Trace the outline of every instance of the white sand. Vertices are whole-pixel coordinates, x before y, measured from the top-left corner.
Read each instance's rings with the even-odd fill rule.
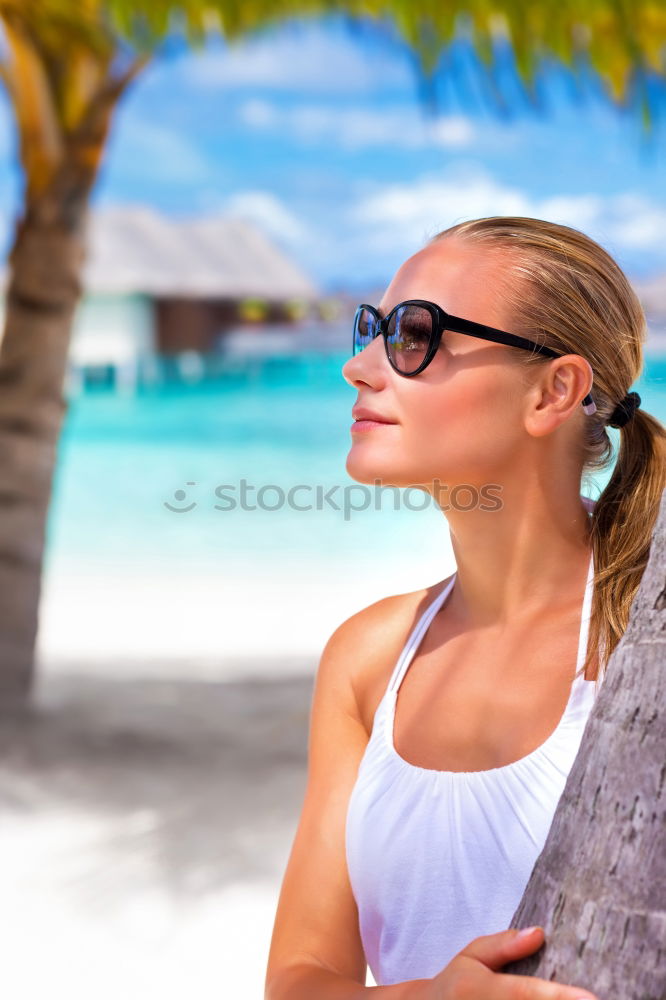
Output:
[[[3,980],[9,995],[18,1000],[40,1000],[44,997],[105,1000],[145,1000],[151,996],[167,1000],[216,1000],[228,996],[258,1000],[263,996],[265,969],[276,902],[276,883],[236,883],[198,897],[189,905],[173,900],[158,871],[151,870],[150,857],[139,856],[121,885],[105,848],[111,839],[127,838],[131,830],[137,840],[150,828],[150,814],[138,812],[112,822],[105,818],[74,814],[69,810],[28,825],[18,818],[4,823],[0,835],[4,868],[12,873],[3,879]],[[104,898],[105,875],[114,885],[118,897],[110,905]]]
[[[417,589],[444,578],[455,568],[451,554],[442,559],[436,549],[429,559],[410,566],[403,558],[391,565],[389,552],[377,559],[337,564],[328,560],[323,571],[304,563],[303,569],[270,565],[252,573],[231,567],[215,575],[208,569],[200,573],[190,572],[184,581],[166,572],[160,575],[127,570],[126,574],[57,567],[44,579],[38,645],[43,670],[60,669],[59,664],[91,664],[89,668],[116,676],[135,675],[142,662],[151,675],[170,676],[191,670],[223,680],[247,675],[242,660],[252,660],[264,675],[293,672],[290,663],[308,658],[308,672],[315,669],[320,653],[332,632],[343,620],[383,596]]]
[[[195,997],[199,1000],[233,996],[241,1000],[261,998],[278,891],[293,836],[304,785],[310,682],[303,678],[260,682],[142,681],[51,674],[40,678],[31,712],[26,719],[1,719],[0,797],[3,805],[0,833],[4,984],[15,1000],[41,1000],[44,996],[102,1000]]]

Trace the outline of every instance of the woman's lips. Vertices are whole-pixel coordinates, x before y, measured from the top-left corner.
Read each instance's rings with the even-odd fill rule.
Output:
[[[381,427],[391,426],[395,423],[387,418],[384,418],[382,414],[357,403],[352,408],[351,414],[355,421],[352,425],[350,429],[352,433],[361,432],[366,432]]]
[[[359,419],[352,424],[350,429],[352,433],[361,432],[366,432],[376,428],[385,427],[395,425],[387,421],[379,421],[367,419]]]

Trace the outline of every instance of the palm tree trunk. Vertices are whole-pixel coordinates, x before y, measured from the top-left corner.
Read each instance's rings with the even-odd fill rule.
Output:
[[[83,260],[82,228],[91,178],[83,178],[77,170],[75,178],[61,172],[49,190],[29,207],[17,227],[14,247],[11,253],[4,333],[0,349],[0,595],[0,701],[4,707],[25,704],[31,689],[46,524],[60,430],[67,407],[63,392],[72,319],[80,293],[80,276]]]
[[[504,967],[503,972],[531,975],[589,988],[602,1000],[662,1000],[666,995],[666,595],[666,490],[651,543],[650,557],[632,607],[628,628],[610,659],[606,675],[592,711],[549,832],[511,926],[543,925],[546,935],[545,945],[534,955]]]

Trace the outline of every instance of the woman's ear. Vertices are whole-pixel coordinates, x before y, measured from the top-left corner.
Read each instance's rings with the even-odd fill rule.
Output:
[[[591,367],[585,359],[576,354],[569,354],[553,360],[541,370],[535,382],[536,403],[531,411],[529,429],[532,434],[539,436],[550,433],[558,426],[578,411],[582,400],[591,389],[593,375]]]

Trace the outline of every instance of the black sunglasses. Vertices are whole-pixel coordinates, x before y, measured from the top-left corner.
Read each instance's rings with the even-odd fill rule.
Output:
[[[426,300],[414,299],[398,303],[384,318],[380,317],[375,308],[366,304],[359,305],[355,313],[353,331],[353,356],[359,353],[380,333],[384,338],[386,353],[390,364],[397,373],[406,377],[417,375],[425,369],[435,355],[445,329],[487,340],[540,353],[552,358],[564,356],[544,346],[519,336],[488,326],[450,315],[435,303]],[[590,393],[581,401],[586,414],[593,414],[597,409]]]

